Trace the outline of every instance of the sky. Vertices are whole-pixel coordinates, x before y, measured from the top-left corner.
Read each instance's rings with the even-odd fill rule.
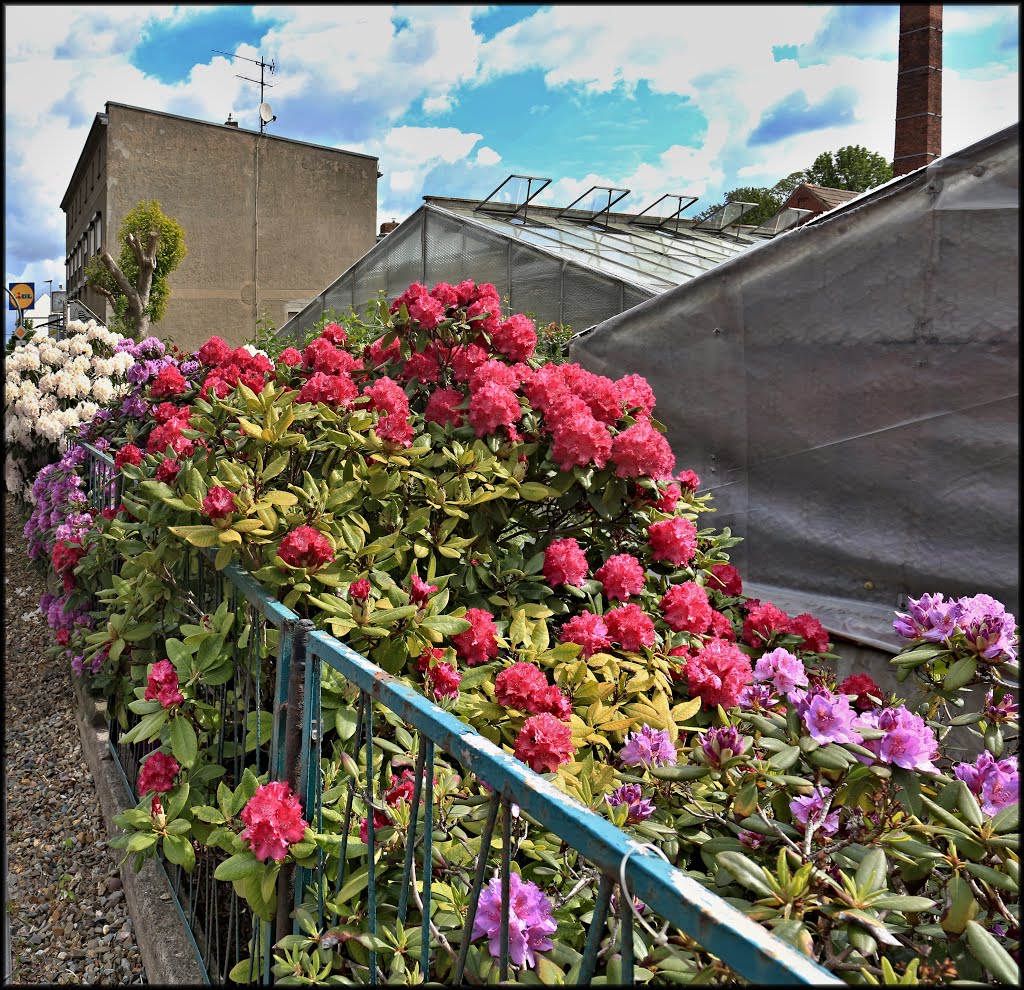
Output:
[[[63,284],[65,249],[62,199],[92,122],[107,100],[221,124],[230,112],[243,128],[258,129],[259,85],[237,77],[260,78],[259,59],[275,64],[264,96],[278,118],[267,127],[271,134],[379,157],[378,223],[409,216],[427,195],[483,199],[511,173],[552,179],[536,203],[565,206],[597,184],[631,190],[615,209],[639,211],[666,193],[699,197],[683,216],[693,215],[737,186],[766,185],[811,164],[818,153],[857,143],[890,159],[893,154],[899,7],[895,5],[407,5],[7,5],[5,9],[5,282],[35,281],[37,295]],[[944,5],[942,152],[949,154],[1017,121],[1019,37],[1017,5]]]

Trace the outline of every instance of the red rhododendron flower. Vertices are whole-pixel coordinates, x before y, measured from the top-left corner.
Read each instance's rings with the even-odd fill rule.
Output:
[[[334,560],[334,551],[328,539],[315,528],[303,525],[296,528],[285,536],[278,548],[278,555],[289,566],[316,569]]]
[[[115,456],[114,466],[116,470],[120,471],[124,464],[128,463],[134,466],[141,464],[144,454],[139,448],[131,444],[127,444],[119,450]]]
[[[377,339],[364,348],[364,358],[371,362],[373,367],[377,367],[399,359],[401,344],[398,339],[394,339],[387,347],[383,346],[381,339]]]
[[[174,482],[180,470],[180,464],[175,459],[165,458],[157,468],[156,476],[156,480],[166,483]]]
[[[422,329],[435,329],[438,324],[444,320],[446,307],[442,302],[425,292],[423,294],[407,302],[407,309],[411,320],[419,324]]]
[[[570,762],[574,753],[570,727],[548,712],[527,718],[515,741],[513,754],[536,772],[554,772],[563,763]]]
[[[459,303],[458,294],[453,286],[444,282],[438,282],[430,291],[430,295],[439,302],[447,309],[457,307]]]
[[[604,617],[611,638],[625,650],[635,652],[644,647],[653,647],[655,642],[655,627],[650,617],[636,604],[629,604],[609,610]]]
[[[856,674],[848,676],[839,686],[838,693],[845,695],[857,695],[851,702],[852,707],[862,712],[870,711],[880,706],[883,697],[882,690],[870,676],[865,674]]]
[[[682,494],[680,486],[674,482],[668,482],[661,490],[660,497],[654,506],[660,511],[670,514],[674,511]]]
[[[620,399],[627,412],[633,414],[635,418],[650,417],[655,405],[655,397],[653,391],[645,378],[639,375],[631,374],[618,379],[616,383]]]
[[[288,347],[281,352],[279,359],[282,363],[289,367],[294,367],[298,365],[302,362],[302,355],[295,347]]]
[[[499,323],[491,335],[491,341],[496,350],[515,362],[526,361],[534,352],[537,342],[534,322],[522,314],[515,314],[506,321]]]
[[[676,632],[686,631],[695,634],[700,634],[706,631],[712,620],[712,609],[704,589],[694,581],[688,581],[671,587],[661,600],[660,607],[667,623]]]
[[[371,590],[371,586],[368,579],[362,578],[352,583],[349,588],[349,594],[352,599],[359,602],[363,602],[369,597]]]
[[[373,428],[380,440],[406,447],[412,446],[413,428],[412,423],[407,415],[395,414],[397,415],[384,415]]]
[[[726,709],[738,703],[742,688],[753,682],[753,670],[750,658],[743,653],[734,644],[718,639],[712,639],[694,656],[686,661],[685,672],[691,696],[701,698],[703,706],[712,707],[720,704]]]
[[[217,366],[222,364],[231,357],[231,349],[224,340],[217,336],[213,336],[198,350],[197,358],[206,366]]]
[[[697,529],[691,521],[683,517],[675,517],[671,519],[653,523],[649,527],[649,540],[653,553],[653,561],[664,560],[676,565],[686,566],[692,560],[696,552],[697,542]]]
[[[436,383],[440,376],[440,365],[437,354],[431,345],[427,345],[422,352],[411,354],[402,367],[401,376],[407,381],[418,381],[422,383]]]
[[[466,308],[467,319],[473,322],[481,330],[489,334],[493,333],[499,323],[501,305],[499,296],[493,285],[487,283],[478,287],[476,300]]]
[[[495,359],[489,359],[484,362],[474,369],[469,379],[469,386],[471,394],[489,383],[497,384],[514,392],[523,381],[518,369],[523,366],[514,367]]]
[[[302,809],[298,798],[286,782],[272,781],[258,787],[241,812],[240,819],[246,826],[239,837],[247,843],[259,860],[264,862],[271,858],[278,862],[283,861],[287,854],[289,845],[300,842],[304,837],[308,825],[302,816]]]
[[[624,478],[650,477],[656,479],[670,478],[675,460],[668,442],[663,435],[654,428],[648,420],[642,419],[617,435],[613,441],[610,459],[616,466],[616,476]]]
[[[358,394],[358,388],[348,374],[328,374],[316,372],[301,387],[296,401],[306,403],[321,403],[334,407],[348,407]]]
[[[560,641],[576,643],[582,647],[581,656],[586,659],[595,653],[608,649],[611,645],[611,640],[608,628],[603,617],[585,610],[581,615],[573,617],[563,624],[559,634]]]
[[[420,606],[425,605],[429,599],[429,595],[437,591],[438,587],[430,584],[420,579],[418,575],[413,574],[411,578],[412,589],[410,594],[411,596],[411,603]]]
[[[726,563],[713,564],[708,580],[708,587],[713,590],[717,590],[729,597],[738,597],[742,592],[742,582],[739,572],[733,565]]]
[[[158,750],[150,755],[142,766],[137,781],[137,792],[141,797],[153,790],[158,793],[167,793],[172,789],[174,777],[178,774],[180,767],[176,760],[171,755]]]
[[[595,419],[607,425],[615,424],[622,417],[622,403],[619,391],[615,383],[607,377],[595,374],[575,363],[568,363],[560,365],[564,386],[569,392],[585,402]]]
[[[399,778],[392,774],[391,779],[392,788],[385,793],[385,802],[392,807],[403,801],[410,804],[414,793],[415,779],[411,770],[405,768]]]
[[[458,697],[459,691],[459,685],[462,679],[462,675],[450,662],[441,662],[427,669],[426,674],[436,698],[453,697]]]
[[[450,423],[456,427],[461,426],[464,419],[463,412],[458,407],[464,404],[465,396],[456,389],[442,388],[433,390],[426,404],[424,411],[424,419],[428,422],[434,422],[444,425]]]
[[[562,369],[564,365],[549,364],[542,365],[524,385],[524,390],[533,409],[537,410],[547,416],[557,401],[569,397],[575,398],[567,388]]]
[[[56,574],[62,578],[65,592],[69,593],[74,590],[75,582],[73,571],[79,561],[85,552],[84,548],[77,544],[70,544],[58,539],[51,554],[51,562]]]
[[[469,344],[453,350],[450,364],[456,381],[463,382],[468,382],[477,368],[488,361],[488,353],[484,348],[476,344]]]
[[[335,322],[330,322],[323,327],[321,337],[336,345],[343,345],[347,340],[347,335],[343,328]]]
[[[628,554],[619,554],[611,557],[595,572],[595,578],[602,583],[605,597],[611,600],[625,600],[634,595],[640,594],[644,587],[645,571],[639,560]]]
[[[184,377],[176,366],[169,365],[160,369],[156,377],[150,385],[150,396],[156,398],[163,398],[179,394],[187,390],[187,384]]]
[[[384,414],[401,415],[408,415],[410,409],[407,395],[402,387],[389,377],[385,376],[363,389],[363,394],[370,399],[368,408]]]
[[[501,426],[510,427],[520,420],[523,412],[515,392],[508,388],[495,382],[488,382],[474,391],[471,397],[469,407],[469,420],[479,438],[492,434]]]
[[[158,700],[165,709],[183,702],[184,698],[179,689],[178,673],[169,659],[164,659],[154,664],[149,674],[144,700]]]
[[[471,666],[485,663],[497,656],[498,651],[497,634],[493,615],[485,610],[471,607],[463,617],[471,623],[471,629],[453,636],[452,640],[457,656]]]
[[[543,691],[535,703],[535,711],[539,714],[546,711],[561,721],[565,722],[569,721],[572,714],[572,705],[570,700],[557,685],[551,684]]]
[[[797,649],[817,653],[824,653],[828,651],[829,643],[829,634],[818,620],[807,612],[789,619],[785,632],[802,637],[802,643],[797,645]]]
[[[736,636],[735,631],[729,618],[722,613],[712,610],[709,630],[713,636],[730,641],[736,641]]]
[[[184,420],[173,419],[156,427],[151,433],[147,442],[147,453],[153,453],[164,454],[169,445],[176,456],[187,457],[191,456],[195,448],[194,443],[182,434],[182,428],[188,428],[188,423]]]
[[[748,605],[748,612],[743,624],[742,638],[749,645],[759,647],[766,645],[771,642],[776,634],[786,632],[789,624],[789,615],[769,602],[759,603]]]
[[[315,373],[321,373],[327,375],[334,375],[352,370],[359,362],[347,352],[336,347],[328,340],[321,336],[310,342],[302,352],[303,363]]]
[[[153,416],[160,425],[173,421],[180,421],[179,426],[183,428],[188,428],[188,421],[191,414],[191,406],[180,406],[168,401],[157,404],[151,411]]]
[[[553,587],[566,584],[578,587],[586,580],[589,570],[586,557],[578,542],[573,537],[554,540],[545,550],[543,569],[545,580]]]
[[[691,492],[695,492],[700,487],[700,477],[693,471],[688,469],[681,472],[677,475],[678,482],[682,487]]]
[[[394,824],[389,815],[384,810],[374,810],[373,817],[374,827],[375,831]],[[364,817],[361,821],[359,833],[360,841],[367,845],[369,836],[368,817]]]
[[[547,677],[541,669],[532,663],[518,662],[500,672],[495,679],[495,700],[498,704],[524,712],[537,712],[536,702],[548,687]]]
[[[233,514],[236,510],[233,493],[225,487],[219,486],[213,486],[208,491],[202,503],[202,510],[207,517],[211,519],[224,518]]]

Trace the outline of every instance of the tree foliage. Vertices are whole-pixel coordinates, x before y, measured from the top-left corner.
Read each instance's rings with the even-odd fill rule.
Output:
[[[697,215],[694,219],[703,220],[710,216],[727,202],[745,202],[757,204],[756,208],[743,217],[742,223],[758,226],[773,216],[798,185],[803,181],[803,172],[795,172],[778,181],[773,187],[738,187],[726,193],[724,202],[710,206]]]
[[[893,175],[891,163],[879,154],[859,145],[848,145],[835,152],[822,152],[804,173],[806,182],[830,188],[862,192],[888,181]]]
[[[86,283],[110,300],[121,323],[136,336],[146,334],[150,323],[158,322],[165,314],[170,293],[168,278],[179,267],[187,252],[184,229],[178,222],[165,214],[157,200],[142,200],[124,217],[118,235],[120,250],[116,262],[107,250],[103,249],[91,259],[85,270]]]

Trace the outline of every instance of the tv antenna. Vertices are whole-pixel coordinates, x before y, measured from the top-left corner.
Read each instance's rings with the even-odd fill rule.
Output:
[[[235,77],[248,81],[259,84],[261,88],[259,113],[261,134],[268,123],[276,119],[268,103],[265,102],[264,95],[265,88],[273,88],[272,84],[265,82],[265,74],[267,69],[271,75],[277,70],[273,58],[269,64],[261,56],[258,61],[242,56],[217,50],[211,50],[216,53],[225,55],[229,57],[243,59],[259,66],[261,71],[261,76],[259,80],[239,75]]]

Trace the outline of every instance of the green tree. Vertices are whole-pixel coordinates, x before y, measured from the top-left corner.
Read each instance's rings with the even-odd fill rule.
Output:
[[[165,314],[170,292],[168,280],[187,254],[184,230],[178,222],[164,214],[158,200],[139,202],[123,219],[118,236],[120,251],[116,261],[104,247],[90,260],[85,272],[86,283],[111,301],[119,322],[138,339],[147,335],[150,323],[158,322]]]
[[[862,192],[888,181],[893,175],[892,166],[883,156],[857,144],[840,148],[837,152],[822,152],[804,173],[806,182],[827,187]]]
[[[742,223],[758,226],[774,215],[796,187],[804,180],[802,172],[795,172],[778,181],[773,187],[738,187],[725,194],[725,203],[737,201],[757,204],[756,208],[745,215],[742,219]],[[704,220],[725,204],[717,203],[706,208],[695,216],[695,220]]]

